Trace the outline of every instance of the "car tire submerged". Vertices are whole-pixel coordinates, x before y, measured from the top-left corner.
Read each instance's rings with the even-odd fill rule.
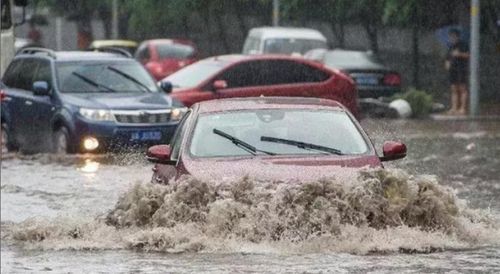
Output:
[[[54,131],[53,136],[53,143],[52,152],[56,154],[65,154],[70,152],[69,136],[69,132],[67,128],[65,127],[61,127]]]
[[[1,126],[1,151],[2,155],[4,153],[15,151],[17,150],[17,146],[16,148],[11,142],[9,138],[9,129],[6,123],[2,123]]]

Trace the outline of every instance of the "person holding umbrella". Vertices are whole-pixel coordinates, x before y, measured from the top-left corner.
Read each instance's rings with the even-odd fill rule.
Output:
[[[451,27],[448,32],[449,40],[451,44],[448,51],[447,57],[445,62],[445,66],[448,71],[450,84],[451,96],[451,107],[448,113],[454,115],[465,115],[467,111],[467,101],[468,97],[467,82],[467,71],[469,55],[469,50],[467,45],[468,44],[461,40],[460,30]]]

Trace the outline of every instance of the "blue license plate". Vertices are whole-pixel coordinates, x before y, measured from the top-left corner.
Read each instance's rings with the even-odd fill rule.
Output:
[[[357,77],[355,80],[358,85],[377,85],[378,83],[378,79],[375,77]]]
[[[137,131],[139,132],[135,132],[131,133],[131,140],[134,141],[141,141],[156,140],[160,140],[162,136],[160,131]]]

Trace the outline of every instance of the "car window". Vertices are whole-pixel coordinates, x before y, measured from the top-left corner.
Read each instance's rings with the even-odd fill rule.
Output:
[[[51,86],[52,88],[52,73],[50,65],[50,62],[46,60],[42,60],[38,61],[38,68],[36,74],[35,74],[33,82],[40,81],[44,81],[48,83],[50,88]]]
[[[241,63],[240,63],[231,67],[222,73],[218,78],[218,80],[225,80],[229,88],[245,87],[254,86],[259,86],[264,84],[269,79],[262,79],[262,74],[264,74],[262,70],[266,69],[266,65],[261,62],[255,61],[250,61]],[[269,85],[273,83],[268,82]]]
[[[135,61],[123,61],[119,62],[68,62],[60,63],[56,66],[59,90],[64,93],[82,93],[109,92],[132,93],[140,93],[147,92],[146,87],[149,91],[158,92],[158,87],[144,67]]]
[[[246,54],[250,54],[252,50],[253,51],[259,51],[260,47],[260,39],[255,37],[248,37],[244,44],[243,53]]]
[[[18,60],[13,60],[9,66],[8,67],[4,74],[3,79],[4,84],[9,87],[17,88],[17,80],[20,74],[21,69],[22,59],[16,59]]]
[[[171,143],[172,147],[171,160],[175,160],[174,161],[178,160],[182,143],[182,141],[184,138],[187,128],[187,121],[190,115],[191,111],[188,111],[184,116],[177,127],[176,132],[175,132]]]
[[[190,88],[195,87],[201,84],[202,82],[215,75],[225,67],[226,63],[221,61],[211,60],[204,60],[185,67],[163,79],[162,81],[167,81],[171,82],[174,88]]]
[[[236,65],[224,72],[219,78],[226,81],[229,88],[256,86],[287,84],[314,82],[320,82],[329,78],[329,75],[325,72],[305,64],[288,60],[260,60],[256,61],[250,61]]]
[[[37,61],[33,59],[24,59],[19,69],[18,73],[18,77],[16,83],[16,88],[22,89],[30,91],[32,90],[33,81],[35,72],[36,72],[38,65],[38,61]]]
[[[149,51],[149,49],[146,43],[144,43],[138,48],[135,54],[135,58],[140,61],[147,60],[149,60],[150,56]]]
[[[229,140],[218,135],[213,132],[215,128],[241,140],[259,149],[280,154],[321,154],[325,152],[302,149],[295,146],[262,141],[260,137],[265,136],[303,142],[340,150],[344,154],[354,155],[366,153],[369,148],[366,141],[349,116],[344,111],[299,109],[282,109],[262,110],[242,111],[204,114],[199,117],[194,130],[189,150],[193,156],[198,157],[243,156],[250,155],[246,151],[236,146]]]
[[[284,83],[296,83],[319,82],[324,81],[328,79],[330,75],[327,73],[321,70],[306,64],[287,60],[280,60],[278,61],[274,61],[273,67],[281,72],[279,75],[281,76],[281,81]]]
[[[163,43],[161,44],[157,44],[156,47],[158,54],[160,59],[172,58],[177,59],[191,58],[193,55],[195,50],[192,46],[179,44],[169,44]]]

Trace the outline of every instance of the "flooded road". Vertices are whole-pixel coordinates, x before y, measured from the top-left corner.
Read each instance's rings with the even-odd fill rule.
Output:
[[[220,184],[214,189],[194,180],[185,180],[174,187],[150,186],[151,165],[143,160],[140,154],[89,156],[69,156],[39,155],[31,156],[5,155],[1,165],[1,214],[2,220],[1,273],[53,271],[58,272],[209,273],[325,273],[332,272],[413,273],[438,272],[469,273],[500,272],[500,125],[499,121],[479,122],[364,120],[363,125],[379,149],[384,140],[401,140],[408,145],[408,157],[403,160],[387,163],[388,172],[374,172],[361,176],[352,182],[329,180],[307,183],[306,187],[275,184],[261,185],[243,180],[235,185]],[[299,207],[309,199],[313,200],[313,209]],[[334,199],[320,199],[323,195]],[[319,187],[321,195],[314,192]]]

